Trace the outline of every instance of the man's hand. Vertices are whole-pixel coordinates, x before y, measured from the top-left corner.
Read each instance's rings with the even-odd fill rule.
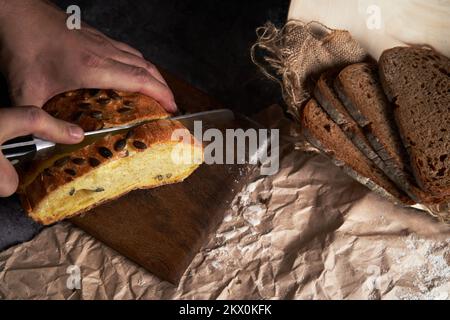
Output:
[[[39,0],[22,0],[18,1],[0,0],[0,65],[9,83],[11,95],[14,105],[35,105],[40,107],[50,98],[59,93],[80,88],[114,89],[142,93],[152,97],[160,102],[167,111],[172,112],[176,111],[176,105],[171,91],[155,66],[145,60],[140,52],[123,43],[112,40],[96,30],[86,25],[82,25],[81,30],[69,30],[66,26],[67,15],[50,3]]]
[[[53,118],[40,108],[34,107],[17,107],[13,108],[4,108],[0,109],[0,145],[6,141],[17,137],[32,134],[38,137],[54,142],[68,144],[78,143],[82,141],[84,134],[82,129],[75,125]],[[18,184],[18,176],[14,168],[9,161],[0,153],[0,197],[9,196],[16,191]]]

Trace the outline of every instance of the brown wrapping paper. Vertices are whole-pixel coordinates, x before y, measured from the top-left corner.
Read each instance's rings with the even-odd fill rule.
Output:
[[[62,223],[46,229],[33,240],[0,253],[0,298],[57,299],[282,299],[450,299],[450,228],[422,211],[396,206],[374,194],[347,176],[322,155],[295,150],[295,139],[285,137],[279,173],[273,176],[255,178],[235,199],[218,231],[196,256],[177,287],[162,281],[70,224]],[[69,272],[75,266],[80,269],[81,289],[68,289]],[[274,119],[275,115],[280,115],[279,109],[272,108],[270,118],[283,127],[282,133],[290,132],[285,119]]]

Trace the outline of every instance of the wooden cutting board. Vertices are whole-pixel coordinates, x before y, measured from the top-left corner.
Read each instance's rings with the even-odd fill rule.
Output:
[[[182,183],[146,190],[134,191],[118,199],[95,208],[85,215],[71,219],[74,224],[101,241],[162,279],[176,284],[200,249],[208,240],[218,227],[237,192],[242,188],[255,168],[247,165],[203,165]],[[219,103],[202,92],[166,73],[162,73],[173,90],[179,107],[182,111],[191,113],[220,107]],[[250,127],[244,119],[234,121],[231,127]]]

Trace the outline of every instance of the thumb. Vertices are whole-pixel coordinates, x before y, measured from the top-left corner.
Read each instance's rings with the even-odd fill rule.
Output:
[[[0,145],[6,141],[16,137],[32,134],[44,139],[59,143],[78,143],[84,138],[83,130],[77,126],[54,118],[41,109],[36,107],[16,107],[14,108],[6,108],[0,109]],[[19,181],[17,173],[11,163],[0,153],[0,197],[4,197],[9,196],[16,191]]]
[[[0,197],[7,197],[13,194],[16,190],[18,186],[19,180],[18,176],[12,164],[0,153]]]
[[[48,113],[37,107],[15,107],[13,108],[6,108],[0,109],[0,143],[19,136],[23,136],[31,134],[43,139],[58,143],[71,144],[77,143],[83,141],[84,133],[82,129],[76,125],[57,119],[49,115]]]

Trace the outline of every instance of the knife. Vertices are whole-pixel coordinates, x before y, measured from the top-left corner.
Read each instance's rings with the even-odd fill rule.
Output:
[[[81,143],[73,145],[62,145],[32,136],[21,137],[5,142],[0,148],[0,150],[6,158],[10,160],[14,165],[25,160],[39,158],[43,158],[50,153],[58,153],[58,149],[62,149],[66,153],[80,148],[108,134],[114,134],[126,131],[142,124],[162,119],[154,119],[156,120],[145,121],[140,123],[127,125],[87,132],[84,133],[85,138]],[[214,110],[184,115],[168,118],[166,120],[175,120],[180,122],[192,132],[194,129],[194,121],[202,121],[202,127],[213,127],[220,123],[226,123],[234,120],[234,113],[228,109],[218,109]]]

